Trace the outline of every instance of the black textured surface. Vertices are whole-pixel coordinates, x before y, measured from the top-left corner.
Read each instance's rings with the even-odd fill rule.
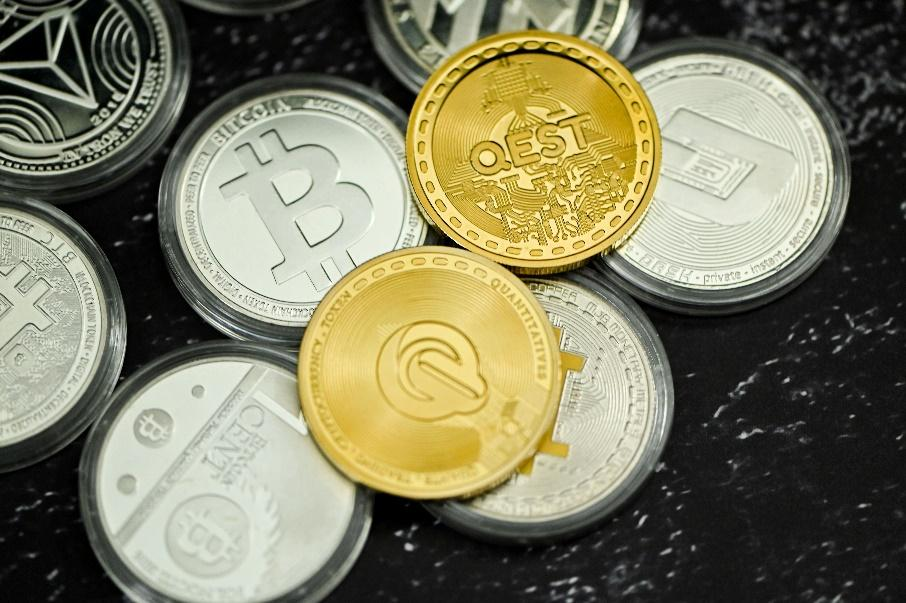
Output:
[[[487,600],[565,601],[630,600],[906,600],[906,206],[906,11],[903,0],[650,0],[641,45],[696,33],[756,43],[798,65],[829,98],[844,125],[852,155],[854,181],[850,209],[839,241],[815,275],[791,294],[766,308],[728,319],[691,319],[650,310],[669,354],[676,380],[676,415],[671,442],[653,480],[622,514],[585,538],[556,547],[510,549],[477,544],[438,525],[418,504],[379,496],[372,534],[357,565],[331,598],[336,601]],[[185,8],[193,51],[193,83],[182,125],[209,103],[241,83],[271,74],[302,71],[334,73],[369,84],[407,109],[414,98],[382,65],[370,45],[359,1],[326,0],[292,12],[259,19],[232,19]],[[116,601],[122,598],[94,558],[79,517],[76,473],[83,437],[56,456],[32,468],[0,476],[0,601]],[[129,314],[129,343],[124,374],[183,344],[218,337],[188,307],[170,281],[158,245],[155,197],[167,149],[155,155],[134,179],[104,197],[66,207],[97,239],[117,269]]]

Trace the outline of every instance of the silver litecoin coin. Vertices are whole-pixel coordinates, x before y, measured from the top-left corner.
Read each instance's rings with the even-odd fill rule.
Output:
[[[100,248],[80,226],[58,209],[41,202],[13,200],[0,196],[0,471],[7,471],[37,462],[68,444],[90,424],[116,383],[121,370],[126,342],[126,323],[122,297],[112,269]]]
[[[138,601],[227,602],[276,601],[318,601],[327,595],[351,569],[363,545],[371,522],[372,495],[337,472],[321,454],[301,420],[294,360],[285,354],[258,344],[223,341],[193,345],[161,358],[122,383],[88,438],[80,466],[80,497],[82,514],[94,551],[112,579],[131,598]]]
[[[210,12],[237,16],[266,14],[288,10],[313,2],[315,0],[183,0],[185,3]]]
[[[634,47],[641,29],[643,0],[472,0],[453,2],[446,0],[367,0],[369,30],[377,51],[394,74],[412,90],[417,93],[429,76],[452,54],[483,37],[502,32],[529,29],[543,29],[577,36],[601,47],[621,59],[625,59]]]
[[[578,535],[604,520],[635,494],[651,474],[667,440],[673,413],[673,382],[666,354],[653,327],[636,304],[598,277],[589,277],[580,272],[565,278],[532,278],[526,282],[561,333],[562,364],[566,370],[559,414],[554,427],[531,462],[521,468],[508,482],[474,499],[432,503],[428,509],[449,526],[480,539],[509,544],[549,542]]]
[[[0,0],[0,186],[53,202],[66,201],[97,194],[127,179],[164,140],[176,124],[188,87],[188,42],[183,22],[174,0]]]
[[[405,116],[385,98],[353,82],[325,76],[286,76],[255,82],[225,97],[202,114],[181,137],[166,168],[160,194],[161,242],[175,281],[191,305],[214,326],[232,337],[295,345],[321,298],[336,281],[361,263],[389,251],[423,244],[428,227],[415,205],[405,169]]]
[[[625,245],[602,260],[609,275],[643,301],[672,310],[696,314],[729,313],[753,308],[778,297],[804,280],[827,254],[841,227],[850,190],[850,169],[845,140],[829,106],[794,68],[777,58],[756,49],[725,41],[689,40],[657,47],[630,64],[649,96],[662,126],[663,160],[659,183],[649,212]]]

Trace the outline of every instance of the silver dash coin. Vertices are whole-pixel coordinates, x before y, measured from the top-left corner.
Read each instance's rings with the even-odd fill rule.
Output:
[[[38,201],[13,200],[0,196],[0,473],[38,462],[69,443],[93,421],[119,377],[125,349],[126,325],[122,297],[112,269],[100,248],[80,226],[58,209]]]
[[[399,79],[415,92],[419,91],[429,76],[452,54],[483,37],[502,32],[530,29],[543,29],[577,36],[597,45],[624,60],[635,46],[641,27],[643,4],[642,0],[523,0],[516,2],[509,0],[473,0],[454,2],[443,0],[367,0],[369,30],[379,55]]]
[[[747,46],[720,41],[694,40],[668,44],[650,51],[633,62],[634,73],[650,97],[662,127],[663,164],[652,207],[627,244],[603,259],[607,271],[623,286],[642,300],[672,310],[697,314],[738,312],[772,301],[804,280],[827,254],[842,225],[850,187],[850,169],[845,140],[829,106],[797,70],[776,57]]]
[[[474,499],[434,503],[427,507],[446,524],[469,535],[494,542],[523,543],[548,542],[575,536],[594,527],[632,497],[649,477],[667,441],[673,413],[673,385],[667,356],[653,327],[637,305],[602,280],[577,273],[565,278],[532,278],[526,282],[561,333],[562,365],[567,369],[558,417],[554,427],[531,462],[521,468],[508,482]]]
[[[185,3],[210,12],[230,15],[245,16],[266,14],[285,11],[313,2],[315,0],[183,0]]]
[[[404,114],[383,97],[353,82],[325,76],[289,76],[254,82],[225,97],[202,114],[181,137],[166,168],[159,198],[162,246],[178,286],[195,309],[214,326],[232,337],[295,345],[326,290],[357,265],[383,253],[424,243],[428,227],[415,205],[405,169]]]
[[[5,0],[0,3],[0,181],[5,187],[53,202],[67,201],[96,194],[126,180],[157,149],[176,124],[188,87],[188,44],[183,22],[174,0]]]
[[[221,341],[191,346],[161,358],[127,380],[116,391],[88,439],[80,467],[80,497],[82,514],[94,551],[112,579],[132,600],[197,602],[318,601],[327,595],[350,570],[363,546],[371,522],[371,494],[339,474],[320,453],[301,418],[294,360],[288,355],[258,344]]]

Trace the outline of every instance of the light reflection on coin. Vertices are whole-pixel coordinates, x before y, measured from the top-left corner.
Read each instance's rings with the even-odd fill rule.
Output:
[[[113,272],[102,252],[84,231],[65,214],[43,203],[12,201],[0,197],[0,472],[39,461],[71,441],[89,424],[118,379],[125,346],[125,319],[122,300]]]
[[[200,116],[182,137],[168,164],[161,191],[160,210],[162,245],[179,288],[199,313],[217,328],[234,337],[296,344],[320,300],[330,287],[355,266],[382,253],[423,243],[428,227],[416,208],[405,172],[404,116],[387,100],[354,83],[335,78],[293,76],[254,83],[225,98]]]
[[[5,185],[54,202],[93,195],[127,178],[163,141],[178,120],[188,85],[188,46],[181,16],[173,3],[154,0],[62,0],[54,2],[6,0],[0,10],[0,175]]]
[[[531,279],[526,282],[557,327],[562,330],[561,349],[577,360],[572,367],[578,371],[567,373],[557,421],[547,445],[542,445],[532,464],[514,475],[508,482],[475,499],[433,504],[428,508],[446,523],[466,533],[491,541],[527,543],[578,535],[611,514],[641,487],[652,471],[666,443],[673,413],[673,388],[669,365],[656,332],[637,306],[606,284],[577,275],[566,279]]]
[[[499,33],[529,29],[546,30],[580,37],[622,59],[628,55],[634,46],[641,27],[642,2],[638,0],[527,0],[516,2],[505,0],[472,0],[465,2],[449,2],[441,0],[369,0],[367,4],[370,31],[378,52],[397,77],[417,93],[430,75],[452,54],[484,37]]]
[[[121,386],[90,436],[82,459],[80,493],[83,515],[95,552],[115,582],[133,599],[205,602],[242,601],[318,601],[329,593],[348,571],[359,554],[370,524],[371,495],[342,477],[319,452],[300,417],[294,362],[286,355],[261,346],[231,342],[217,342],[189,347],[154,362]]]
[[[828,106],[812,89],[803,76],[781,60],[755,49],[720,41],[700,41],[666,44],[637,59],[635,74],[650,97],[661,122],[664,148],[661,176],[649,214],[626,244],[604,260],[608,271],[631,292],[648,302],[671,309],[696,313],[730,312],[747,309],[773,299],[802,281],[825,256],[840,229],[849,192],[849,164],[842,133]]]

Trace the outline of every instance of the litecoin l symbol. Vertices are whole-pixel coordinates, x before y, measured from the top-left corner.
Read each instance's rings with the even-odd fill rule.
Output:
[[[37,305],[50,290],[50,285],[43,279],[37,279],[25,292],[20,288],[27,277],[32,273],[32,269],[25,262],[21,262],[5,274],[0,268],[0,350],[4,347],[26,327],[31,324],[40,331],[44,331],[53,324],[52,319]]]
[[[348,249],[367,232],[374,220],[374,209],[370,199],[363,189],[354,184],[338,181],[340,167],[337,158],[324,147],[309,144],[288,149],[277,131],[271,130],[261,136],[259,141],[238,146],[235,152],[246,173],[220,186],[224,199],[229,201],[239,197],[246,197],[252,204],[284,258],[283,262],[271,268],[276,284],[282,284],[305,272],[317,291],[325,290],[333,284],[332,271],[344,275],[356,266]],[[329,270],[329,263],[333,264],[335,271]]]

